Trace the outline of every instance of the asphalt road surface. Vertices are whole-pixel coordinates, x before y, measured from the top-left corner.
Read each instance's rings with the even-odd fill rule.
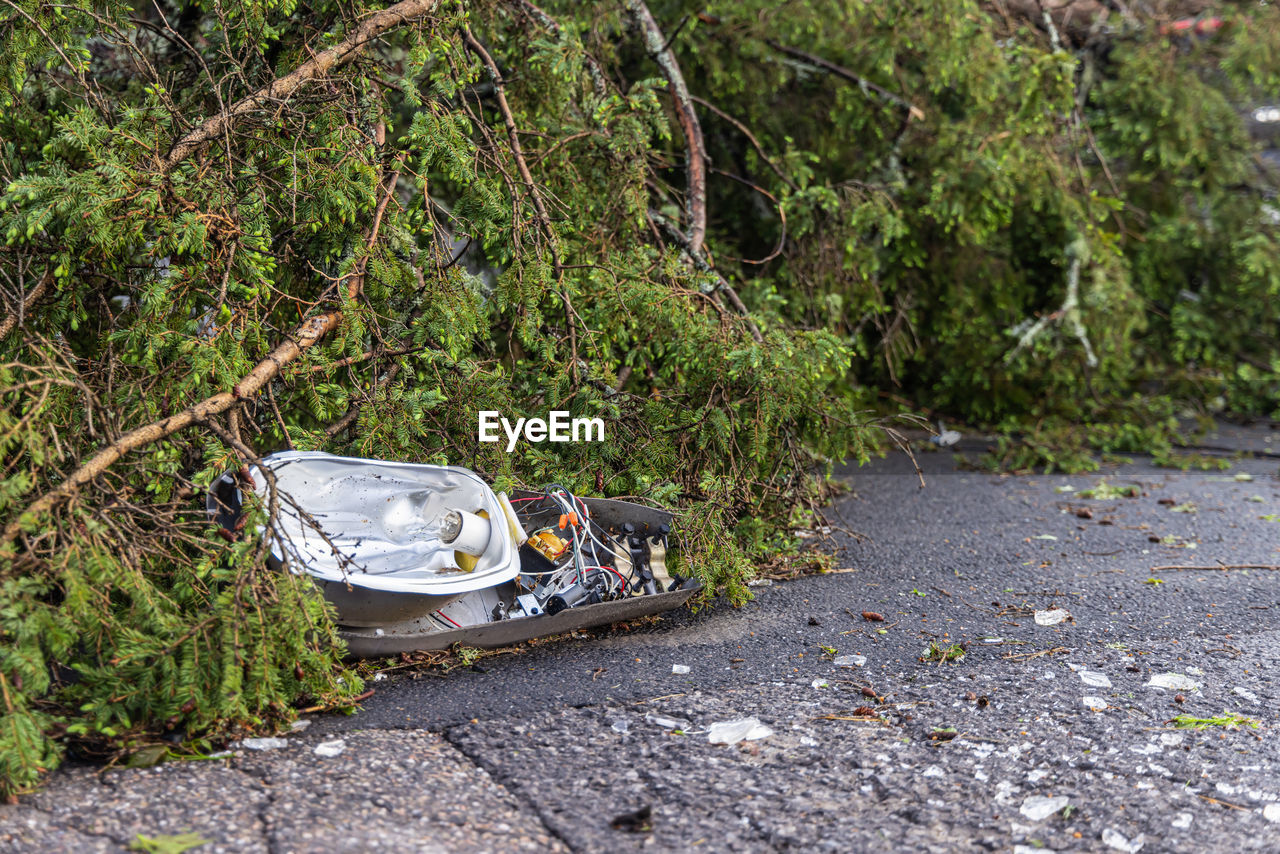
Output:
[[[756,588],[753,603],[673,615],[631,631],[600,631],[483,661],[476,670],[392,675],[355,716],[320,716],[272,750],[242,749],[224,760],[106,772],[86,766],[65,767],[42,791],[0,811],[0,851],[119,851],[138,839],[190,832],[210,841],[198,851],[1016,851],[1280,851],[1280,572],[1263,569],[1156,570],[1160,566],[1280,565],[1280,433],[1254,427],[1222,434],[1215,447],[1254,450],[1225,471],[1189,474],[1132,463],[1088,475],[1004,477],[956,470],[950,454],[924,454],[925,489],[901,455],[846,473],[852,490],[832,514],[862,539],[836,532],[839,572]],[[711,742],[734,728],[754,738],[729,744]],[[1176,726],[1178,716],[1202,720],[1202,728]]]

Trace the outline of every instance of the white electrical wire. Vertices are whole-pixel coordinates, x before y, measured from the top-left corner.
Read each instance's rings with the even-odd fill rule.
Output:
[[[635,568],[631,564],[630,559],[615,548],[605,529],[591,519],[591,515],[583,500],[558,484],[544,493],[564,515],[579,515],[582,520],[581,535],[574,530],[569,531],[572,562],[544,576],[535,573],[540,582],[555,593],[560,593],[576,581],[586,586],[590,572],[598,572],[604,580],[606,590],[610,595],[628,589],[629,581],[617,566],[610,569],[600,565],[587,565],[583,553],[587,540],[595,544],[598,550],[595,557],[613,556],[615,564],[626,562],[630,569],[629,574],[634,581]],[[591,530],[592,525],[600,529],[604,536],[604,541]]]
[[[582,499],[575,496],[570,495],[580,508],[587,524],[584,527],[588,537],[598,546],[610,554],[619,561],[626,561],[630,566],[630,559],[617,551],[611,545],[607,545],[595,536],[591,531],[590,526],[595,523],[597,527],[601,527],[590,518],[590,513]],[[631,575],[634,576],[634,567],[631,567]]]

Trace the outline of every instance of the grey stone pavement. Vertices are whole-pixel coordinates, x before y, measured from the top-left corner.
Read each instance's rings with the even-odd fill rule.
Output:
[[[1224,472],[1182,473],[1137,462],[1079,476],[1001,476],[956,470],[950,453],[922,454],[928,485],[923,490],[901,454],[845,473],[853,490],[834,510],[863,540],[839,534],[839,572],[756,588],[753,603],[670,615],[637,631],[603,630],[490,660],[447,676],[399,672],[373,685],[378,691],[355,716],[318,716],[280,748],[130,771],[67,766],[42,791],[0,811],[0,851],[119,851],[138,837],[194,831],[210,841],[198,851],[932,851],[1280,851],[1280,572],[1262,570],[1154,571],[1159,565],[1280,564],[1280,431],[1255,427],[1225,431],[1205,444],[1255,451]],[[733,744],[710,743],[714,724],[757,717],[764,737]],[[1248,718],[1255,726],[1177,728],[1174,717],[1214,718],[1226,711]],[[958,662],[920,661],[929,644],[966,646]],[[1137,486],[1137,497],[1082,498],[1102,480],[1114,487]],[[1069,610],[1070,619],[1042,626],[1035,612]]]

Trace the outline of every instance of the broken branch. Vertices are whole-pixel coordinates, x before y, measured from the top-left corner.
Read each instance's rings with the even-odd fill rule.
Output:
[[[688,149],[687,208],[689,219],[687,243],[700,256],[706,233],[706,155],[703,137],[690,94],[678,63],[669,48],[661,30],[643,0],[625,0],[625,6],[642,34],[646,50],[656,62],[668,81],[679,121],[685,136]]]
[[[231,409],[263,389],[283,368],[337,327],[342,318],[342,311],[333,311],[305,320],[279,345],[233,386],[231,391],[214,395],[164,419],[137,428],[121,436],[98,452],[56,487],[43,495],[11,520],[0,536],[0,553],[7,552],[20,531],[24,517],[50,511],[67,500],[127,453],[174,434],[194,424],[209,423],[211,417]],[[347,295],[350,300],[357,298],[365,278],[368,259],[373,250],[387,205],[394,194],[405,154],[400,155],[392,172],[385,180],[385,191],[377,206],[364,256],[349,275]],[[233,430],[232,435],[238,442],[238,431]]]
[[[1021,351],[1030,346],[1051,322],[1063,320],[1070,324],[1073,333],[1081,343],[1085,351],[1087,365],[1092,368],[1099,364],[1080,317],[1079,294],[1080,273],[1087,253],[1087,246],[1082,238],[1077,238],[1067,247],[1066,252],[1071,261],[1067,276],[1067,293],[1061,306],[1056,311],[1042,316],[1035,321],[1025,320],[1010,330],[1010,334],[1019,336],[1017,342],[1004,359],[1005,364],[1010,363]]]
[[[660,216],[656,218],[665,228],[695,268],[715,276],[718,281],[714,291],[723,291],[731,304],[746,320],[751,335],[757,343],[763,343],[763,337],[738,294],[708,260],[703,250],[706,234],[706,157],[704,140],[690,94],[679,66],[654,18],[643,0],[626,0],[625,5],[642,34],[646,49],[655,60],[668,81],[688,148],[688,185],[686,207],[689,224],[687,232],[682,233]]]

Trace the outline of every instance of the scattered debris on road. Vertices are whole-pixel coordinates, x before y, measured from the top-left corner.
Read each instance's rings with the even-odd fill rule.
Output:
[[[286,739],[273,737],[263,737],[259,738],[248,738],[232,743],[231,747],[237,749],[243,749],[261,751],[283,749],[288,747],[289,743]]]
[[[342,739],[338,739],[320,743],[315,746],[313,750],[314,754],[321,757],[332,758],[342,754],[346,749],[346,742]]]
[[[963,659],[967,652],[965,644],[959,643],[946,645],[931,641],[928,646],[922,653],[919,660],[923,662],[956,663]]]
[[[1034,613],[1034,620],[1037,625],[1044,626],[1053,626],[1073,619],[1071,614],[1068,610],[1061,608],[1055,608],[1048,610],[1036,610]]]
[[[1234,713],[1225,710],[1221,715],[1209,718],[1200,718],[1185,714],[1180,715],[1172,719],[1171,723],[1178,729],[1205,729],[1211,727],[1219,727],[1238,728],[1242,726],[1257,729],[1260,725],[1259,721]]]
[[[651,712],[645,714],[645,721],[663,729],[682,732],[687,732],[691,726],[688,720],[673,718]]]
[[[1030,796],[1024,800],[1020,808],[1021,815],[1032,821],[1041,821],[1061,811],[1070,804],[1070,799],[1066,796]]]
[[[1180,691],[1199,692],[1201,685],[1189,676],[1179,673],[1158,673],[1151,676],[1145,687],[1150,687]]]
[[[735,744],[742,741],[750,741],[768,738],[774,734],[773,730],[753,716],[734,720],[712,723],[708,732],[708,741],[713,744]]]

